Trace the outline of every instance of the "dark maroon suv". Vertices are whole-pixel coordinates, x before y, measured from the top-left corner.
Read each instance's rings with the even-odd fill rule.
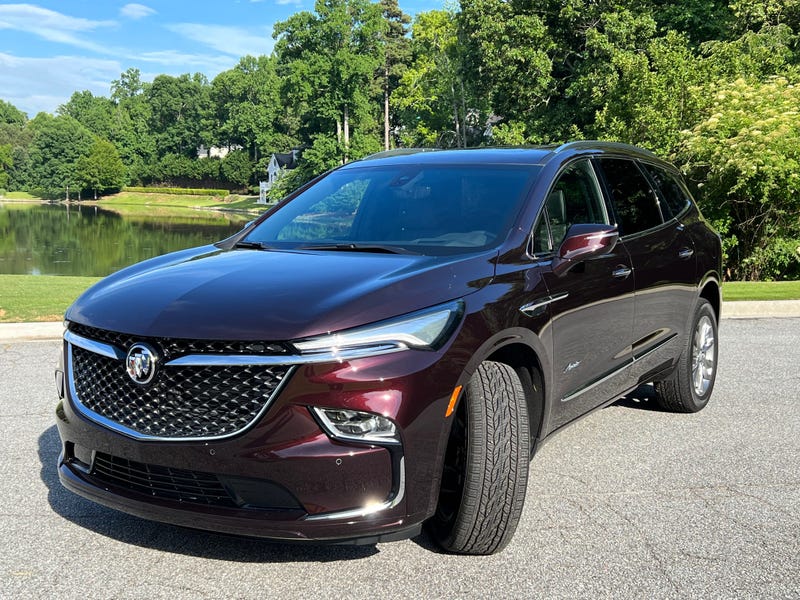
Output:
[[[667,409],[692,413],[706,406],[716,373],[721,261],[720,239],[701,216],[677,170],[648,152],[620,144],[576,141],[559,147],[394,153],[351,163],[319,177],[231,238],[214,245],[177,252],[121,270],[91,288],[67,311],[62,366],[57,373],[57,421],[63,445],[58,467],[63,485],[87,498],[142,517],[189,527],[277,539],[372,543],[415,535],[424,524],[445,550],[482,555],[500,550],[510,540],[522,512],[530,458],[542,442],[562,427],[647,382],[655,382],[656,401]]]

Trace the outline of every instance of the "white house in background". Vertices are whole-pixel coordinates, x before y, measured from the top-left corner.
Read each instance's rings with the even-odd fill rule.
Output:
[[[222,159],[226,157],[230,152],[243,149],[240,145],[235,144],[233,145],[220,147],[212,146],[209,149],[202,145],[197,149],[197,158],[217,158]]]
[[[295,148],[287,153],[272,153],[267,169],[268,178],[267,183],[267,190],[271,187],[280,176],[282,172],[296,168],[301,149]]]

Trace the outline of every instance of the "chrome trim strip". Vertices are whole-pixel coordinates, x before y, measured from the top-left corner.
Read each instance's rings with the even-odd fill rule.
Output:
[[[538,300],[522,306],[519,310],[528,316],[532,317],[541,314],[542,310],[548,305],[554,302],[564,299],[569,296],[569,292],[560,292],[560,293],[542,298]]]
[[[640,354],[634,354],[634,362],[639,361],[653,353],[677,337],[677,333],[673,332],[673,333],[649,349],[644,352]]]
[[[90,339],[76,334],[68,330],[63,335],[64,340],[70,344],[109,358],[120,360],[124,360],[126,355],[123,351],[112,345]]]
[[[67,378],[71,400],[79,413],[94,422],[113,431],[134,439],[144,441],[175,442],[185,442],[192,443],[225,439],[242,434],[254,427],[266,413],[289,380],[296,369],[291,367],[269,397],[262,408],[246,426],[234,432],[221,435],[196,437],[168,437],[143,434],[105,417],[91,410],[81,402],[75,386],[72,351],[72,344],[69,344],[67,355]]]
[[[305,354],[276,355],[218,354],[193,354],[185,355],[164,363],[164,366],[243,366],[247,365],[268,366],[302,365],[320,363],[339,362],[387,354],[409,350],[409,346],[399,345],[382,344],[363,348],[355,348]],[[65,331],[64,338],[67,342],[73,345],[106,357],[118,360],[124,360],[126,356],[125,352],[113,345],[97,341],[81,336],[70,331]]]
[[[307,516],[302,520],[309,521],[315,521],[363,518],[381,511],[387,510],[395,507],[403,500],[405,491],[405,475],[404,456],[399,459],[399,482],[397,491],[387,500],[383,503],[371,505],[360,508],[342,511]]]
[[[256,365],[268,366],[285,365],[301,365],[318,363],[339,362],[399,352],[409,350],[407,346],[382,345],[365,348],[344,349],[338,351],[324,352],[304,355],[300,354],[288,355],[243,355],[201,354],[185,355],[167,362],[164,366],[223,366]]]
[[[593,389],[615,377],[623,371],[634,364],[634,359],[630,357],[622,366],[585,387],[561,399],[561,402],[568,402],[576,398]]]

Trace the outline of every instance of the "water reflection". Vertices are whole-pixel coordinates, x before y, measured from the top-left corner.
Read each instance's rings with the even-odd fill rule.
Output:
[[[125,216],[93,206],[10,204],[0,204],[0,274],[36,274],[104,276],[139,261],[172,251],[205,244],[223,239],[241,228],[252,217],[231,213],[219,213],[186,209],[184,214],[169,217]]]

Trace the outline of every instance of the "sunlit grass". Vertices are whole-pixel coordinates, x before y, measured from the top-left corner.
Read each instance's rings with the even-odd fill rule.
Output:
[[[67,307],[85,290],[100,279],[96,277],[19,275],[0,274],[0,322],[60,321]]]
[[[723,298],[727,301],[762,300],[795,300],[800,299],[800,281],[786,281],[784,282],[727,282],[723,284]]]

